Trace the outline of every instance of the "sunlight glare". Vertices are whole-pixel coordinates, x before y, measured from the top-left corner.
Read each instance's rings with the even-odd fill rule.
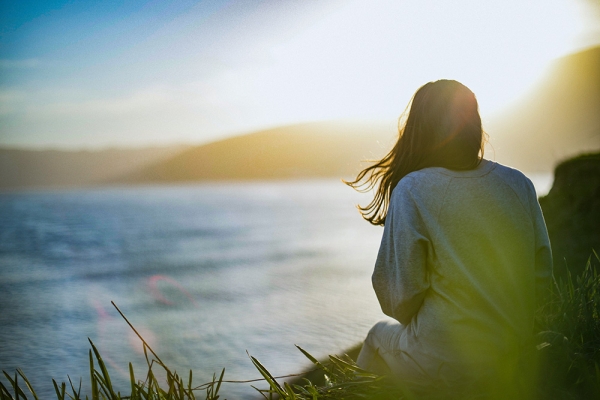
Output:
[[[500,108],[516,98],[534,83],[551,60],[569,52],[577,26],[575,6],[564,0],[513,1],[487,1],[467,0],[458,2],[432,1],[385,1],[371,2],[355,1],[309,25],[301,32],[270,48],[270,66],[259,73],[251,92],[270,105],[275,114],[285,118],[307,119],[360,117],[375,118],[397,116],[417,88],[426,82],[443,78],[456,79],[470,87],[477,94],[483,115]]]

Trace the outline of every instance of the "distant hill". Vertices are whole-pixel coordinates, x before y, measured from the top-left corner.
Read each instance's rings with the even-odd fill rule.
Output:
[[[360,161],[380,158],[388,151],[397,135],[397,130],[393,123],[386,125],[331,122],[327,123],[308,123],[265,130],[184,149],[175,147],[160,149],[116,149],[93,152],[39,151],[0,149],[0,189],[106,184],[123,184],[220,180],[277,179],[323,177],[353,178],[366,164]],[[550,172],[558,162],[580,153],[600,150],[600,46],[564,57],[556,61],[545,78],[531,92],[484,127],[490,134],[491,144],[486,151],[486,157],[530,172],[541,171]]]
[[[555,62],[544,79],[527,95],[492,121],[486,128],[489,132],[497,160],[526,171],[552,171],[557,162],[581,153],[600,150],[600,47],[595,47],[560,59]],[[485,154],[493,156],[493,150]]]
[[[291,178],[327,177],[353,178],[364,166],[361,161],[381,157],[388,151],[393,140],[397,135],[396,128],[392,126],[356,124],[352,123],[308,123],[276,128],[227,139],[189,149],[163,162],[142,169],[134,173],[123,176],[117,182],[162,182],[208,180],[282,179]]]
[[[359,161],[380,157],[388,151],[396,135],[395,127],[390,127],[335,123],[324,124],[314,123],[272,129],[232,138],[193,148],[168,160],[124,177],[123,182],[157,182],[217,179],[258,179],[326,176],[353,177],[364,165]],[[485,127],[491,137],[491,145],[486,153],[487,157],[529,172],[539,171],[550,172],[558,162],[579,153],[600,150],[600,48],[593,48],[557,60],[540,84],[513,106],[494,119]]]
[[[99,184],[152,164],[162,161],[184,150],[182,145],[162,148],[122,149],[110,149],[94,151],[29,150],[0,148],[0,190],[31,188],[67,187]]]

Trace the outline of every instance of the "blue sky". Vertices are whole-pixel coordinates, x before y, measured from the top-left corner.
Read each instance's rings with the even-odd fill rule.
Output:
[[[393,121],[404,108],[411,94],[425,81],[442,78],[457,78],[472,88],[479,97],[484,114],[500,109],[532,85],[541,75],[551,59],[579,48],[598,43],[597,17],[592,8],[577,0],[493,1],[458,0],[454,2],[427,0],[414,1],[380,0],[291,0],[199,1],[0,1],[0,146],[74,148],[157,145],[173,143],[200,143],[253,130],[284,124],[315,120],[348,119]]]

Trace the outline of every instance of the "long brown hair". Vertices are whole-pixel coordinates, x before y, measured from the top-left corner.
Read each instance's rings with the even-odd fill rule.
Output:
[[[483,158],[484,136],[476,98],[472,91],[462,84],[453,80],[438,80],[424,85],[417,90],[407,108],[409,112],[405,122],[400,117],[399,124],[399,138],[390,152],[380,160],[360,172],[354,181],[344,183],[361,192],[368,192],[377,186],[374,198],[368,205],[358,207],[364,219],[375,225],[384,225],[392,192],[400,180],[410,172],[429,167],[442,167],[454,170],[464,170],[476,168]]]

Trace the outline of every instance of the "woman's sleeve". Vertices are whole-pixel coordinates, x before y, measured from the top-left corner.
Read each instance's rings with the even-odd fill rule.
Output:
[[[386,218],[382,240],[372,277],[373,286],[383,312],[403,324],[408,324],[412,318],[418,311],[422,303],[429,285],[426,272],[427,252],[429,241],[425,233],[424,225],[419,213],[417,205],[409,190],[408,185],[402,185],[402,180],[392,194],[390,204]]]
[[[535,235],[535,284],[536,282],[535,292],[536,302],[538,306],[543,305],[546,298],[548,297],[552,280],[553,268],[552,252],[546,225],[544,219],[533,184],[530,183],[530,200],[531,210]]]

